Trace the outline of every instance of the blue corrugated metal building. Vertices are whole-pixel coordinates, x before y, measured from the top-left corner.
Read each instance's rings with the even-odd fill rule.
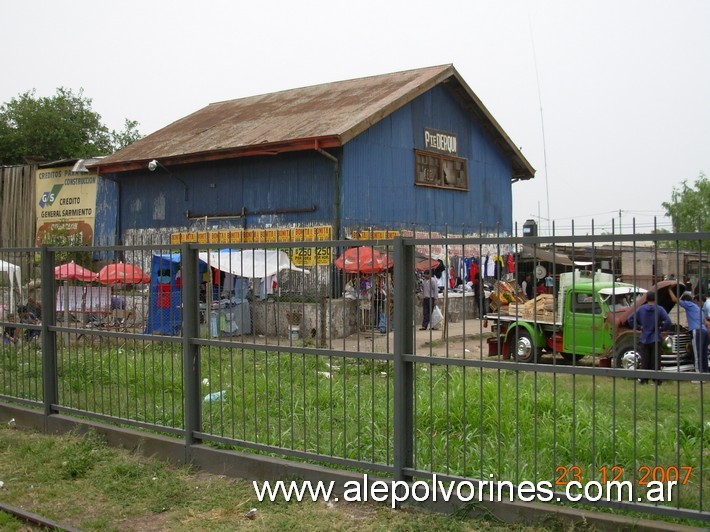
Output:
[[[174,231],[192,230],[207,223],[210,228],[251,228],[324,224],[333,225],[335,237],[348,235],[353,230],[369,228],[398,230],[415,228],[435,231],[456,228],[455,232],[512,231],[512,183],[534,177],[534,169],[456,71],[451,64],[314,86],[212,104],[146,137],[97,163],[98,173],[115,183],[119,200],[115,223],[118,239],[124,239],[128,233],[150,228]],[[108,228],[113,222],[100,220]]]

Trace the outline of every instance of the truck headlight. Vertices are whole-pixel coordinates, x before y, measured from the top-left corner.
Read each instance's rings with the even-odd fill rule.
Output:
[[[673,352],[674,348],[674,341],[673,337],[669,336],[668,336],[663,340],[662,345],[665,350],[669,352]]]

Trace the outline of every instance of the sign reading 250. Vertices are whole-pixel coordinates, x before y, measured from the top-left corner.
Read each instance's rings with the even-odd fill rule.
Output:
[[[39,204],[41,208],[52,205],[56,199],[63,185],[62,184],[58,184],[53,186],[50,192],[44,192],[41,197]]]

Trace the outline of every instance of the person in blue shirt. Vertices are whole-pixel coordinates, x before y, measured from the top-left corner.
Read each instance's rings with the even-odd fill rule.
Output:
[[[671,327],[672,323],[670,317],[663,307],[656,304],[656,295],[654,291],[650,291],[646,293],[646,303],[638,308],[636,311],[629,319],[630,324],[636,328],[641,328],[641,333],[639,341],[639,350],[641,357],[641,369],[660,370],[661,346],[661,332]],[[646,384],[648,379],[639,379],[639,383]],[[655,380],[656,384],[661,384],[661,381]]]
[[[669,290],[671,299],[686,311],[686,315],[689,331],[691,332],[696,371],[699,373],[706,373],[709,371],[708,366],[708,348],[709,340],[708,333],[701,307],[693,301],[692,292],[687,291],[682,294],[679,300],[673,290]]]
[[[19,319],[20,323],[29,324],[39,324],[40,320],[36,316],[34,313],[29,311],[30,305],[22,305],[18,307]],[[26,340],[31,340],[40,336],[40,331],[35,329],[24,329],[24,336]]]
[[[702,310],[703,316],[706,322],[706,327],[708,326],[707,322],[710,321],[710,294],[705,294],[704,297],[704,303],[702,307]]]

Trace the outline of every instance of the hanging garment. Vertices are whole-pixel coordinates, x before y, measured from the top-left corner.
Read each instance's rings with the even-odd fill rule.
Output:
[[[450,262],[450,267],[455,271],[453,272],[458,272],[459,267],[460,263],[460,257],[457,255],[455,255],[451,257]]]
[[[494,260],[495,266],[495,277],[500,280],[503,276],[504,272],[505,264],[504,260],[502,256],[497,255]]]
[[[464,258],[463,271],[463,278],[464,282],[471,281],[470,274],[470,268],[473,261],[473,259],[469,257]]]
[[[276,281],[277,275],[275,274],[264,278],[260,279],[259,286],[259,296],[261,300],[266,299],[267,296],[273,294],[276,286]]]
[[[487,261],[486,266],[486,274],[485,272],[486,277],[495,277],[495,275],[496,265],[494,260],[488,256],[486,256]]]
[[[448,281],[448,272],[449,272],[448,268],[444,268],[442,272],[441,271],[441,276],[437,279],[437,283],[439,288],[443,289],[446,285]]]
[[[233,292],[235,287],[234,276],[228,272],[224,277],[224,280],[222,284],[222,296],[227,296]]]
[[[170,308],[171,304],[171,287],[170,283],[161,283],[157,285],[157,308]]]
[[[469,268],[469,272],[468,276],[470,281],[473,282],[478,280],[479,267],[477,263],[474,258],[474,260],[472,260]]]

